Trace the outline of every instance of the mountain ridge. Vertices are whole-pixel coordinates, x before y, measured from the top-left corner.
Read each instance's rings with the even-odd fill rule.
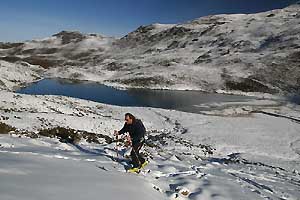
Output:
[[[74,78],[72,74],[77,73],[76,79],[93,80],[103,83],[127,87],[139,87],[177,89],[193,89],[211,92],[222,91],[234,91],[272,93],[295,93],[299,91],[300,81],[300,40],[298,36],[300,32],[300,3],[285,8],[254,14],[230,14],[210,15],[179,24],[161,24],[157,23],[139,27],[125,36],[120,38],[109,37],[96,34],[85,34],[75,31],[62,31],[48,38],[40,40],[34,40],[22,43],[0,43],[0,60],[8,61],[13,63],[24,62],[34,65],[38,65],[45,69],[47,77],[55,77]]]

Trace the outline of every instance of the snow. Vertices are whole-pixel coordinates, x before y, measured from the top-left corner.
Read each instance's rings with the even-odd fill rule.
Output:
[[[20,85],[24,85],[37,81],[41,79],[40,72],[44,70],[40,67],[35,65],[31,65],[27,63],[22,63],[14,64],[4,61],[0,60],[0,72],[1,70],[0,77],[0,89],[13,90],[20,87]]]
[[[171,28],[175,26],[177,24],[166,24],[154,23],[156,24],[152,24],[153,29],[149,32],[153,35],[154,34],[156,34],[163,31]]]
[[[145,168],[151,172],[143,171],[140,175],[127,174],[124,169],[125,162],[121,161],[128,150],[125,146],[119,146],[119,162],[113,161],[116,156],[115,143],[109,144],[103,141],[99,144],[89,143],[83,140],[75,145],[60,142],[55,138],[40,137],[35,139],[13,133],[0,135],[0,196],[4,199],[61,199],[65,198],[82,199],[102,198],[107,199],[137,199],[142,196],[146,199],[260,199],[268,198],[275,199],[298,199],[299,195],[300,167],[299,157],[300,141],[299,133],[300,124],[288,119],[250,112],[257,109],[300,118],[299,112],[300,108],[293,104],[282,105],[270,100],[254,101],[247,105],[231,105],[233,109],[250,110],[235,116],[225,109],[211,110],[209,114],[198,114],[153,108],[112,106],[89,101],[66,97],[49,95],[45,96],[40,96],[17,94],[7,91],[0,91],[0,121],[21,130],[26,130],[36,132],[41,129],[57,126],[112,136],[113,130],[118,129],[122,126],[124,113],[130,112],[142,119],[149,133],[148,139],[154,143],[157,147],[144,147],[144,152],[151,156],[150,164]],[[214,149],[212,154],[208,154],[199,144]],[[151,138],[151,136],[159,136],[164,134],[162,141]],[[132,195],[133,189],[137,195]],[[6,113],[4,109],[11,110]],[[163,145],[159,142],[167,142]]]
[[[285,98],[265,93],[233,91],[224,89],[222,75],[231,76],[235,79],[249,77],[267,66],[258,61],[268,55],[276,55],[284,57],[290,53],[290,49],[277,52],[271,48],[259,53],[248,51],[257,48],[270,36],[283,33],[285,38],[294,37],[290,30],[298,31],[299,24],[295,16],[300,6],[292,6],[285,9],[247,15],[227,15],[209,16],[179,25],[169,24],[153,24],[145,35],[153,37],[162,34],[163,39],[153,43],[142,40],[143,44],[127,42],[126,45],[137,45],[137,48],[115,48],[116,39],[108,37],[85,35],[83,40],[62,45],[61,38],[54,36],[40,40],[26,42],[21,50],[51,48],[61,49],[50,56],[60,59],[66,59],[65,54],[73,56],[90,50],[90,57],[103,57],[103,61],[88,63],[84,66],[70,65],[47,69],[21,62],[11,63],[0,60],[0,199],[10,200],[27,199],[97,199],[187,199],[281,199],[296,200],[300,199],[300,106],[285,102]],[[109,85],[126,88],[135,86],[121,82],[133,78],[158,77],[160,81],[152,85],[135,85],[149,88],[215,91],[219,93],[232,93],[260,97],[260,99],[246,102],[214,103],[204,104],[195,106],[209,108],[200,114],[154,108],[113,106],[80,99],[50,95],[27,95],[13,93],[17,88],[39,80],[44,77],[58,77],[69,78],[74,74],[80,74],[76,79],[97,81]],[[140,175],[125,173],[126,157],[131,150],[120,143],[118,159],[114,143],[109,144],[102,137],[98,143],[89,143],[83,139],[74,144],[61,142],[58,138],[50,138],[46,137],[30,138],[29,135],[49,128],[62,127],[69,130],[85,131],[112,137],[113,130],[122,128],[124,113],[131,112],[143,121],[148,131],[147,138],[148,145],[142,148],[150,162]],[[240,47],[237,52],[231,47],[229,55],[221,55],[213,46],[221,38],[230,45],[236,41],[251,41],[250,47]],[[193,34],[185,34],[181,37],[163,35],[172,28],[189,28]],[[195,64],[195,59],[210,51],[212,62]],[[104,67],[113,62],[124,64],[118,71],[108,70]],[[184,48],[167,49],[175,39],[180,44],[191,42]],[[2,124],[14,127],[15,131],[2,131]],[[1,56],[5,56],[9,50],[1,50]],[[163,79],[169,80],[173,84],[164,84]],[[199,42],[192,42],[195,33]],[[274,18],[266,18],[270,13],[275,14]],[[139,32],[132,35],[140,39]],[[213,32],[207,34],[200,34],[208,30]],[[273,88],[272,83],[263,83]],[[150,47],[153,51],[145,53]],[[279,61],[270,58],[274,63]],[[244,62],[235,63],[239,59]]]
[[[47,48],[56,48],[60,47],[61,43],[61,40],[56,37],[52,36],[53,37],[49,37],[38,40],[36,40],[25,42],[24,46],[24,50],[32,49]]]
[[[256,87],[243,80],[248,78],[258,84],[266,87],[261,93],[284,92],[294,92],[297,88],[297,79],[299,72],[297,66],[297,57],[299,42],[299,5],[295,5],[285,8],[261,13],[249,14],[210,15],[179,24],[161,24],[157,23],[141,27],[122,38],[115,38],[98,35],[64,31],[54,36],[39,40],[29,41],[19,46],[0,50],[0,57],[16,57],[24,59],[30,57],[47,60],[46,64],[52,65],[38,75],[42,77],[58,77],[82,80],[92,80],[105,84],[124,88],[133,87],[143,87],[159,89],[171,89],[196,90],[212,92],[221,91],[228,93],[237,93],[240,88],[231,87],[229,83],[241,83],[244,93],[248,91],[255,92]],[[68,42],[62,44],[64,35]],[[154,79],[155,81],[148,83],[147,79]],[[281,69],[287,72],[281,75]]]
[[[20,154],[10,153],[0,153],[0,174],[1,180],[0,195],[1,199],[17,200],[22,199],[26,200],[39,199],[51,200],[52,199],[93,199],[97,198],[104,199],[138,199],[143,196],[143,199],[166,199],[163,195],[152,189],[152,185],[144,181],[140,177],[133,175],[129,175],[112,171],[108,172],[103,171],[86,161],[80,161],[69,159],[62,159],[65,157],[53,156],[47,156],[39,154],[34,155],[21,152]],[[37,147],[30,146],[33,150]]]

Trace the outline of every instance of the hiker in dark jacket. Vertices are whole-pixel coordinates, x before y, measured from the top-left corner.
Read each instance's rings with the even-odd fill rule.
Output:
[[[132,144],[131,157],[133,166],[133,170],[135,168],[140,168],[147,164],[147,162],[142,156],[139,152],[142,147],[144,143],[144,138],[146,131],[145,127],[140,119],[136,119],[131,113],[126,113],[125,116],[125,123],[123,127],[120,131],[115,130],[114,133],[116,135],[124,134],[124,133],[128,132],[130,136]]]

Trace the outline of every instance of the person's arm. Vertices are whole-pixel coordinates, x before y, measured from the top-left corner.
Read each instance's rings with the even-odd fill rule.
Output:
[[[125,123],[122,129],[118,131],[118,134],[123,134],[127,132],[128,132],[128,125]]]

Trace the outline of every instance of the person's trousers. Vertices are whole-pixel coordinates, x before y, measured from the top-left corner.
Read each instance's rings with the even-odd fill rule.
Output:
[[[139,152],[142,147],[144,143],[144,141],[140,142],[133,142],[132,144],[131,157],[132,163],[134,168],[137,167],[141,167],[141,166],[145,161],[145,160]]]

